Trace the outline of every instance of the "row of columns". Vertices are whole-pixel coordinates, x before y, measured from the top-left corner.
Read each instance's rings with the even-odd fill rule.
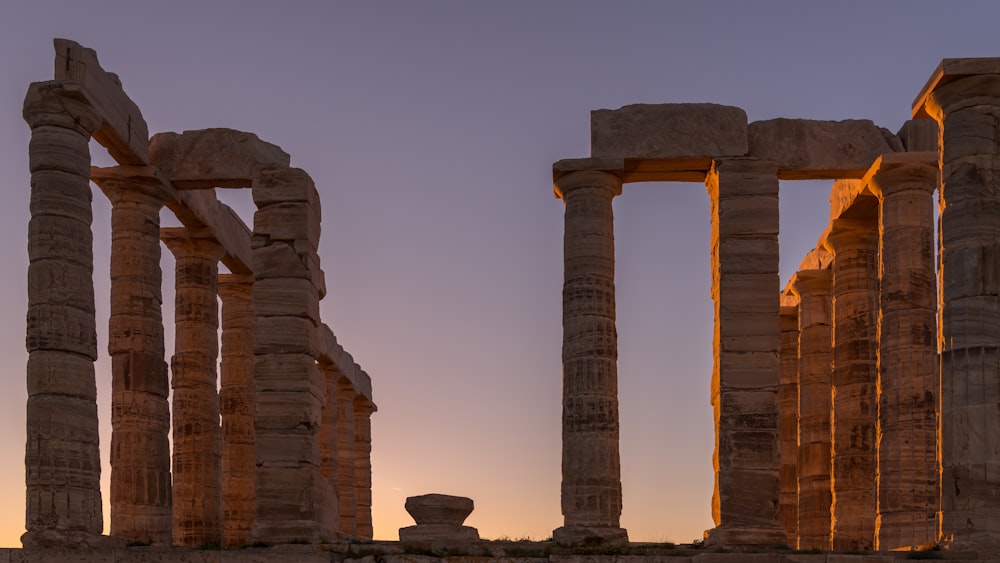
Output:
[[[206,228],[160,229],[159,216],[170,192],[153,167],[126,166],[90,170],[89,139],[103,121],[88,105],[62,92],[58,83],[42,83],[30,88],[23,112],[33,132],[29,153],[32,174],[31,219],[29,223],[28,410],[26,457],[27,503],[25,545],[98,545],[103,528],[94,362],[97,358],[93,280],[90,178],[97,182],[112,203],[111,302],[108,350],[112,363],[111,535],[139,544],[238,547],[253,541],[268,543],[301,540],[267,532],[266,521],[280,527],[302,518],[299,508],[304,497],[332,510],[333,520],[312,519],[324,532],[311,540],[351,537],[371,538],[370,418],[375,406],[329,361],[327,382],[320,373],[314,335],[308,335],[299,368],[318,374],[318,388],[334,390],[307,399],[325,413],[333,431],[319,437],[320,422],[308,427],[308,440],[298,448],[261,416],[279,419],[288,408],[260,409],[261,403],[285,401],[290,397],[267,386],[275,373],[301,379],[301,372],[284,363],[270,365],[270,339],[288,339],[288,331],[261,331],[277,303],[299,303],[301,287],[276,284],[265,275],[219,274],[218,263],[227,252]],[[287,468],[267,466],[273,456],[297,460],[308,447],[329,449],[337,460],[338,478],[316,480],[324,497],[287,479]],[[169,379],[164,347],[160,260],[161,239],[176,257],[175,347]],[[313,286],[310,320],[313,332],[318,327],[318,291]],[[222,350],[221,381],[217,372],[220,296],[222,300]],[[291,511],[271,511],[269,503],[290,503]],[[254,537],[252,526],[265,524]],[[312,462],[320,476],[318,456]],[[254,307],[259,293],[263,307]]]
[[[937,176],[932,164],[925,162],[894,163],[890,160],[877,162],[868,178],[867,195],[859,195],[852,218],[834,219],[818,253],[815,267],[797,271],[788,290],[794,297],[782,311],[785,318],[783,354],[783,394],[798,393],[797,410],[790,401],[782,414],[785,427],[799,426],[797,444],[788,437],[783,447],[798,450],[798,465],[783,471],[782,523],[798,548],[848,550],[891,549],[933,543],[938,539],[937,393],[938,385],[935,304],[933,198]]]

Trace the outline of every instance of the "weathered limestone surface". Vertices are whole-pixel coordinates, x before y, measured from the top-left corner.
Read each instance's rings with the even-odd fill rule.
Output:
[[[325,382],[325,400],[322,411],[322,421],[318,433],[320,452],[321,473],[326,480],[324,484],[326,509],[324,513],[323,525],[328,530],[332,537],[340,537],[344,535],[340,533],[340,513],[341,509],[338,491],[339,485],[339,469],[340,461],[338,456],[339,444],[339,431],[337,427],[338,416],[337,383],[341,376],[335,365],[322,357],[318,363]]]
[[[161,238],[175,256],[175,352],[171,360],[173,400],[173,544],[189,547],[219,546],[222,542],[221,431],[217,373],[218,343],[218,262],[225,250],[203,231],[184,228],[161,229]]]
[[[793,295],[788,295],[788,302],[795,301],[794,305],[782,305],[779,310],[780,320],[780,346],[779,351],[781,375],[778,395],[780,451],[780,479],[779,520],[787,535],[789,547],[795,548],[797,543],[798,497],[798,474],[797,470],[798,444],[798,304]]]
[[[832,273],[829,269],[821,270],[799,270],[791,282],[791,286],[800,299],[799,320],[799,496],[798,519],[799,549],[831,549],[831,427],[830,423],[832,375],[831,370],[832,353],[831,346],[831,292]]]
[[[832,544],[834,550],[872,550],[875,544],[876,492],[877,352],[876,348],[878,287],[878,230],[877,215],[862,219],[838,219],[833,221],[824,245],[834,254],[832,273],[832,334],[833,346],[831,436],[832,460]]]
[[[929,152],[938,153],[938,148],[939,136],[938,125],[936,121],[932,119],[913,119],[905,122],[901,128],[896,134],[902,143],[905,151],[910,152]]]
[[[879,428],[877,484],[878,494],[877,550],[930,544],[937,541],[940,488],[937,455],[937,411],[940,385],[937,352],[937,296],[934,240],[933,193],[937,184],[936,153],[924,153],[923,162],[904,161],[886,156],[874,165],[868,181],[881,201],[880,230],[880,313],[878,326]]]
[[[565,205],[563,312],[563,352],[562,473],[561,503],[564,525],[553,532],[554,540],[561,543],[577,543],[588,537],[597,537],[609,542],[627,542],[627,532],[619,526],[622,497],[620,475],[617,368],[617,336],[615,322],[614,243],[612,198],[621,193],[621,179],[608,173],[583,171],[562,176],[555,186]]]
[[[103,529],[98,421],[94,361],[97,356],[92,251],[89,137],[102,124],[99,114],[87,105],[65,95],[58,83],[35,83],[29,88],[24,104],[24,118],[32,129],[29,150],[31,181],[29,234],[28,301],[26,344],[29,355],[26,378],[28,390],[25,463],[26,493],[26,533],[21,539],[26,547],[46,541],[38,536],[57,534],[56,543],[63,541],[70,545],[86,545],[98,539]]]
[[[941,325],[939,331],[941,354],[941,395],[942,528],[944,537],[959,542],[1000,542],[1000,496],[994,494],[1000,487],[1000,378],[1000,277],[997,273],[1000,250],[1000,190],[996,179],[1000,171],[996,156],[1000,151],[1000,59],[989,59],[966,62],[943,62],[919,109],[938,120],[941,131],[940,243]],[[949,76],[948,67],[979,67],[992,65],[991,74]]]
[[[150,158],[169,177],[178,189],[191,189],[221,187],[226,188],[250,187],[252,181],[264,167],[289,167],[290,156],[277,146],[260,140],[255,134],[228,129],[217,128],[173,133],[157,133],[150,141]]]
[[[219,276],[218,292],[222,302],[221,313],[220,409],[222,420],[222,455],[221,459],[222,487],[222,546],[228,548],[236,548],[246,545],[255,511],[254,490],[254,427],[253,328],[252,275],[224,274]]]
[[[253,298],[257,316],[254,323],[255,443],[257,470],[255,475],[256,513],[249,541],[269,544],[302,541],[320,543],[332,540],[326,515],[328,482],[321,470],[322,461],[318,437],[326,394],[326,381],[316,362],[318,338],[319,262],[316,252],[320,231],[320,212],[315,187],[306,172],[296,169],[265,169],[253,182],[254,199],[258,207],[254,220],[253,248],[254,274]],[[297,299],[289,300],[284,297],[289,291],[297,293]]]
[[[168,402],[169,382],[165,361],[161,290],[159,214],[168,194],[166,187],[144,167],[120,167],[92,170],[91,175],[112,203],[111,302],[108,351],[112,361],[112,383],[111,522],[112,534],[137,542],[164,545],[171,544],[171,485],[169,432],[170,414]]]
[[[902,145],[896,137],[886,130],[876,126],[868,120],[821,121],[817,120],[780,118],[749,123],[749,156],[778,163],[779,175],[782,179],[810,179],[861,178],[873,161],[884,153],[902,150]]]
[[[596,110],[591,112],[591,156],[597,158],[632,158],[637,159],[710,158],[744,156],[747,152],[747,115],[741,108],[705,103],[681,103],[677,104],[633,104],[614,110]]]
[[[339,521],[338,528],[341,533],[352,538],[357,532],[356,508],[357,504],[355,481],[355,442],[354,389],[346,378],[340,377],[336,382],[336,399],[337,403],[336,412],[337,417],[336,428],[337,447],[336,451],[338,468],[336,485],[339,502]]]
[[[369,540],[373,538],[372,506],[371,427],[371,417],[375,410],[373,403],[362,395],[356,395],[353,406],[354,418],[354,449],[355,461],[354,465],[355,513],[355,537]]]
[[[745,159],[717,160],[706,181],[712,208],[712,255],[713,269],[712,292],[716,310],[715,353],[711,398],[716,418],[716,486],[713,498],[713,517],[717,527],[710,531],[707,540],[712,545],[772,546],[786,544],[786,535],[778,520],[780,452],[777,394],[780,382],[779,344],[778,209],[778,181],[774,163]]]

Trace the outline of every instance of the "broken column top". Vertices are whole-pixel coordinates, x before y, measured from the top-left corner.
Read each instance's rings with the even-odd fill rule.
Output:
[[[252,133],[222,128],[212,128],[179,133],[168,132],[155,134],[150,142],[150,157],[155,165],[167,176],[178,189],[231,188],[248,187],[263,167],[289,167],[291,157],[278,146],[264,141]]]
[[[912,114],[914,118],[927,118],[932,116],[927,112],[926,104],[931,93],[936,89],[949,83],[959,79],[976,75],[989,74],[1000,74],[1000,58],[951,58],[943,59],[918,94],[912,106]]]
[[[603,109],[591,111],[591,156],[595,158],[709,158],[746,155],[747,151],[747,117],[745,111],[737,107],[706,103],[670,103],[666,104],[631,104],[616,110]]]

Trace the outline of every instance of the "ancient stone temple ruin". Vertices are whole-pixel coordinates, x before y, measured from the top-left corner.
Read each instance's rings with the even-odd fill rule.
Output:
[[[632,181],[688,181],[705,183],[711,199],[712,295],[715,303],[714,368],[710,390],[716,425],[714,516],[716,527],[707,533],[706,545],[841,550],[885,550],[943,543],[949,546],[1000,545],[1000,246],[1000,59],[946,59],[936,70],[912,107],[913,118],[896,135],[868,121],[767,120],[749,123],[742,109],[710,104],[637,105],[591,113],[591,157],[558,161],[553,168],[555,193],[565,204],[563,327],[562,509],[565,525],[554,532],[554,539],[575,544],[587,538],[628,541],[619,519],[621,514],[612,200]],[[834,179],[829,226],[783,290],[778,276],[779,180]],[[934,192],[940,214],[939,235],[934,239]]]
[[[31,216],[29,227],[28,384],[26,466],[27,505],[25,545],[93,547],[132,544],[234,547],[372,537],[371,505],[370,418],[374,410],[370,379],[320,319],[319,304],[326,291],[317,251],[320,237],[320,198],[305,171],[290,167],[288,154],[251,134],[219,129],[148,135],[144,119],[115,76],[102,70],[94,52],[68,40],[56,40],[55,80],[31,84],[24,103],[24,117],[30,126]],[[110,536],[104,536],[94,361],[97,357],[91,223],[91,180],[112,201],[111,300],[108,353],[111,359]],[[167,365],[161,312],[160,241],[176,259],[175,347]],[[214,188],[250,188],[256,208],[252,229],[215,197]],[[109,168],[92,168],[88,143],[93,136],[119,164]],[[161,208],[168,207],[184,227],[160,229]],[[219,274],[220,261],[230,272]]]

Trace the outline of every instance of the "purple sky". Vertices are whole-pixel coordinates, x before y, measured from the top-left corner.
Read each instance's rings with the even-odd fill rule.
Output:
[[[477,507],[467,522],[485,537],[546,537],[562,522],[559,510],[562,204],[551,195],[551,162],[589,154],[589,110],[643,102],[712,102],[743,107],[751,120],[787,117],[826,119],[867,118],[895,132],[910,115],[910,103],[943,57],[1000,56],[1000,3],[989,1],[778,2],[712,1],[444,1],[350,2],[5,0],[0,6],[0,162],[6,188],[0,212],[0,311],[0,347],[8,386],[0,396],[0,478],[0,545],[16,545],[23,526],[24,325],[28,206],[27,129],[20,107],[29,82],[52,79],[52,37],[68,37],[96,50],[104,67],[120,75],[127,91],[142,110],[152,132],[221,127],[247,130],[283,147],[313,177],[323,200],[321,255],[328,285],[322,318],[371,376],[379,409],[373,420],[375,537],[394,539],[398,528],[413,523],[403,509],[404,497],[431,492],[470,496]],[[629,184],[616,202],[619,362],[624,525],[636,541],[692,541],[710,526],[713,433],[709,389],[712,364],[708,197],[702,184]],[[826,225],[829,182],[782,183],[781,268],[784,283]],[[99,350],[106,351],[109,204],[97,190],[94,221]],[[104,357],[97,363],[102,426],[109,422],[109,367]],[[172,320],[172,257],[164,251],[164,318]],[[221,196],[249,219],[249,193],[228,192]],[[100,147],[93,145],[95,164],[111,164]],[[110,435],[101,436],[106,464]]]

